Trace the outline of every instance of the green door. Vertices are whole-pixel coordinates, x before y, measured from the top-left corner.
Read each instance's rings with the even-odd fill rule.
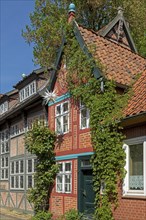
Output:
[[[91,217],[94,212],[94,204],[95,194],[93,190],[93,182],[92,171],[91,166],[85,167],[87,166],[82,166],[84,159],[82,157],[81,162],[82,163],[78,163],[81,165],[79,170],[79,195],[78,199],[80,200],[78,201],[79,207],[79,211],[83,213],[91,219]],[[87,159],[86,160],[87,162]]]

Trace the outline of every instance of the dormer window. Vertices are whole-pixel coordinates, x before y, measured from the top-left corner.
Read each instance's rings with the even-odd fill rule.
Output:
[[[26,99],[36,93],[36,81],[34,81],[32,82],[19,91],[19,94],[20,102]]]
[[[6,101],[0,105],[0,115],[1,115],[7,111],[8,111],[8,102]]]

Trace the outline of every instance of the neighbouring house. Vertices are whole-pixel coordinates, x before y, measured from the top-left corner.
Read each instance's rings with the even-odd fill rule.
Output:
[[[133,87],[133,95],[129,101],[128,105],[125,111],[125,117],[122,123],[124,130],[124,134],[126,135],[126,139],[124,140],[124,144],[123,146],[126,153],[126,164],[125,168],[127,172],[123,185],[119,189],[119,206],[114,214],[116,219],[140,220],[146,219],[146,68],[136,82]]]
[[[134,87],[134,96],[129,103],[125,113],[125,118],[122,123],[124,127],[124,132],[126,136],[123,146],[126,152],[126,166],[127,174],[123,186],[119,185],[119,208],[113,212],[116,220],[146,220],[146,70],[146,60],[142,57],[138,55],[127,24],[124,18],[123,13],[121,8],[119,8],[117,16],[106,26],[97,32],[85,28],[79,25],[75,19],[75,8],[71,3],[69,14],[69,22],[72,22],[76,39],[83,50],[88,56],[88,47],[94,44],[96,49],[93,57],[106,67],[106,73],[105,77],[110,80],[113,79],[116,83],[117,91],[123,93],[136,79],[139,74],[140,76]],[[66,66],[63,62],[61,55],[64,51],[62,46],[58,59],[59,65],[58,73],[54,73],[49,90],[55,91],[58,97],[53,102],[48,102],[48,119],[49,127],[57,132],[58,136],[55,150],[56,156],[56,160],[59,165],[60,169],[56,177],[55,184],[50,197],[50,210],[56,219],[70,209],[73,208],[85,213],[89,216],[94,212],[94,196],[92,178],[92,170],[90,162],[90,158],[93,153],[93,150],[91,142],[89,122],[90,118],[89,112],[82,103],[75,103],[67,89],[65,80],[67,71]],[[102,75],[97,66],[93,75],[98,79],[102,77]]]
[[[42,98],[40,94],[48,86],[50,79],[50,74],[51,70],[45,71],[43,69],[39,69],[34,71],[29,75],[27,77],[24,73],[22,76],[22,80],[17,83],[14,87],[15,89],[0,96],[0,205],[1,207],[14,209],[25,212],[32,212],[33,208],[27,199],[27,190],[33,187],[34,183],[33,176],[35,169],[35,165],[36,159],[35,155],[31,155],[27,150],[26,151],[24,138],[26,133],[31,127],[33,122],[37,120],[43,120],[46,124],[48,120],[47,113],[48,109],[43,104]]]

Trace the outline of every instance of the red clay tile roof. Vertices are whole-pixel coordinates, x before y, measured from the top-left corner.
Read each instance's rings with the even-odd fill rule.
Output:
[[[140,77],[136,82],[133,87],[133,93],[134,93],[129,101],[128,106],[126,108],[125,112],[124,112],[126,116],[130,116],[139,114],[140,113],[146,112],[146,70],[145,70]]]
[[[105,68],[105,74],[108,79],[112,79],[118,83],[124,85],[129,85],[134,77],[138,74],[143,72],[146,66],[146,59],[145,59],[137,54],[117,44],[98,35],[97,33],[87,29],[80,26],[79,25],[79,30],[88,48],[92,47],[90,46],[95,46],[96,51],[95,52],[94,58],[100,62]]]

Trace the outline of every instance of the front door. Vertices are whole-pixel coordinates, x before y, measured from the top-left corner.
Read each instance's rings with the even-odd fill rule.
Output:
[[[88,157],[89,158],[81,157],[79,161],[79,198],[78,196],[79,202],[78,201],[79,207],[79,211],[85,214],[86,216],[91,217],[91,216],[94,212],[94,204],[95,194],[93,190],[93,182],[92,171],[90,163],[90,158]],[[87,161],[88,159],[88,163]]]

